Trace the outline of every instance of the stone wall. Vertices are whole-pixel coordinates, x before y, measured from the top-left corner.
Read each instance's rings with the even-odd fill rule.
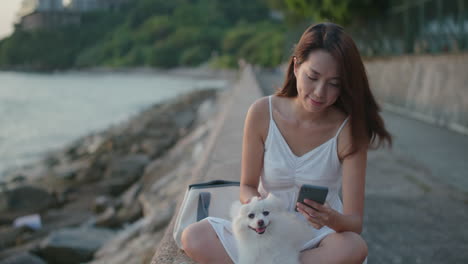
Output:
[[[406,56],[391,58],[381,58],[366,60],[365,64],[373,92],[384,108],[399,113],[448,128],[464,134],[468,134],[468,54],[448,54],[444,55],[435,55]]]

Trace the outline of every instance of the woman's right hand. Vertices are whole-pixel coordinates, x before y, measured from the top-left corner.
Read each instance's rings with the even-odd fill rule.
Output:
[[[258,200],[262,200],[263,198],[260,196],[253,196],[249,198],[245,201],[245,204],[249,204],[251,200],[255,197],[259,198],[258,199]]]
[[[246,204],[250,202],[253,197],[260,197],[260,194],[255,187],[246,184],[242,184],[241,182],[240,189],[240,200],[242,204]]]

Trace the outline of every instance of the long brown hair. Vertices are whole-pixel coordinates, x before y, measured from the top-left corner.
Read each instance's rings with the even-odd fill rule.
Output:
[[[321,49],[326,51],[332,55],[338,63],[339,71],[342,79],[340,95],[334,104],[337,108],[350,116],[351,133],[352,141],[352,151],[348,155],[354,153],[361,146],[370,144],[370,148],[378,148],[386,141],[390,147],[392,144],[392,137],[386,129],[383,120],[379,114],[381,110],[369,88],[369,84],[364,65],[358,50],[354,42],[348,34],[346,34],[341,26],[331,23],[321,23],[310,26],[306,29],[295,48],[290,58],[285,80],[284,84],[276,93],[277,96],[288,97],[297,97],[297,93],[296,78],[294,74],[294,57],[296,57],[297,63],[299,65],[306,61],[310,53],[315,50]]]

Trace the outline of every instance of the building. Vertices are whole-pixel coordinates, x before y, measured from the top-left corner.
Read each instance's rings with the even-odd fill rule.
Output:
[[[64,6],[63,5],[62,0],[23,0],[20,9],[17,14],[19,18],[23,17],[36,11],[44,12],[55,11],[59,11],[63,10]]]
[[[97,10],[111,10],[119,8],[121,5],[130,0],[66,0],[68,1],[58,0],[23,0],[21,9],[18,13],[18,18],[16,28],[19,29],[29,31],[44,28],[57,28],[66,25],[81,25],[81,13]],[[65,2],[65,7],[63,4]]]
[[[129,0],[69,0],[67,5],[66,8],[71,11],[80,12],[88,12],[98,10],[111,10],[119,8],[122,4],[128,1]]]
[[[62,0],[36,0],[37,2],[37,6],[36,11],[48,12],[51,11],[59,11],[63,10],[63,5]]]
[[[78,12],[88,12],[93,10],[100,9],[99,1],[97,0],[72,0],[69,2],[69,6],[68,4],[67,9]]]
[[[32,13],[22,17],[20,22],[17,28],[27,31],[35,30],[44,28],[51,29],[57,28],[66,25],[77,25],[81,24],[81,15],[78,13],[69,12],[61,11],[36,11]]]
[[[23,0],[22,5],[18,13],[17,23],[14,28],[28,31],[43,28],[57,28],[66,25],[79,25],[81,22],[81,16],[67,11],[64,8],[62,0]]]

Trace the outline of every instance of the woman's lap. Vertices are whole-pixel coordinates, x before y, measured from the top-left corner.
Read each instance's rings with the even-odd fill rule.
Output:
[[[341,233],[332,233],[323,238],[317,247],[302,252],[301,259],[303,264],[310,263],[363,263],[367,256],[367,245],[360,235],[353,232],[343,232]]]
[[[349,259],[359,259],[367,256],[367,246],[364,240],[357,234],[352,232],[334,233],[336,232],[328,234],[322,238],[316,247],[302,251],[301,256],[302,261],[304,264],[309,262],[318,263],[331,263],[329,258],[334,258],[338,260],[341,258],[345,258],[350,264]],[[202,221],[203,225],[203,229],[202,236],[210,236],[210,237],[203,240],[209,243],[211,244],[202,246],[201,248],[212,254],[215,252],[205,249],[215,249],[219,254],[221,256],[227,257],[235,263],[237,260],[237,249],[234,242],[231,229],[225,226],[224,219],[215,218],[211,219],[209,218]],[[202,241],[199,236],[196,240]]]
[[[225,250],[213,227],[209,222],[208,219],[206,219],[191,225],[184,230],[182,237],[183,250],[185,251],[187,255],[198,262],[204,263],[208,262],[212,263],[214,259],[215,260],[222,261],[218,263],[228,263],[232,260]]]
[[[237,247],[234,236],[232,231],[231,222],[221,218],[212,217],[208,217],[206,220],[210,223],[210,225],[216,233],[218,238],[224,249],[234,263],[236,263],[238,258]]]

